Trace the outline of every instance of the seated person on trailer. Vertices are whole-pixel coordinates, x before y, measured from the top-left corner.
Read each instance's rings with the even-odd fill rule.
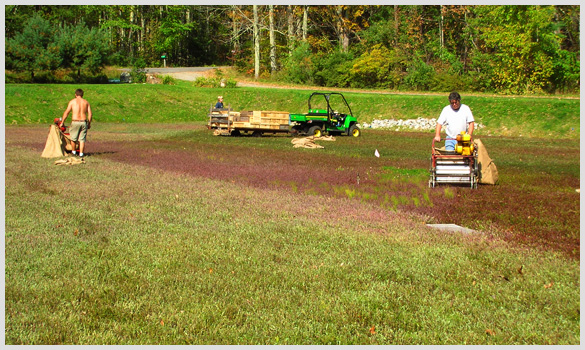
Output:
[[[461,96],[456,92],[452,92],[449,96],[449,105],[444,107],[437,121],[434,140],[437,142],[441,142],[441,130],[444,125],[447,138],[445,141],[445,151],[454,151],[457,143],[456,136],[465,130],[470,135],[472,135],[474,128],[474,118],[470,108],[466,105],[461,103]]]
[[[223,96],[218,96],[218,102],[216,103],[214,108],[218,109],[222,109],[224,108],[223,101]]]

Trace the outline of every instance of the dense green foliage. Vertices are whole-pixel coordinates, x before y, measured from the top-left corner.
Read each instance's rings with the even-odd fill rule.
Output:
[[[7,40],[6,47],[6,66],[16,71],[25,71],[31,74],[31,80],[34,80],[34,72],[40,70],[52,70],[61,65],[61,58],[59,54],[60,50],[56,42],[56,31],[48,21],[37,15],[35,15],[28,20],[23,30],[12,38]]]
[[[268,6],[259,6],[260,73],[256,76],[292,82],[335,87],[373,87],[404,90],[435,91],[459,90],[504,93],[537,93],[578,92],[580,77],[580,7],[575,5],[513,5],[509,6],[465,5],[339,5],[319,6],[275,5],[272,23]],[[104,57],[103,34],[108,36],[110,64],[128,66],[140,57],[148,66],[161,66],[163,54],[171,66],[233,65],[250,74],[254,71],[254,42],[252,6],[226,5],[204,6],[187,5],[35,6],[9,5],[6,10],[7,68],[15,69],[52,69],[60,60],[48,37],[53,32],[66,31],[74,38],[83,38],[94,47],[80,47],[73,42],[59,43],[75,51],[63,65],[78,69],[95,69],[101,65]],[[51,23],[44,31],[38,32],[40,17]]]
[[[66,24],[62,27],[56,27],[37,13],[26,21],[22,32],[7,40],[6,45],[6,66],[17,72],[25,71],[30,73],[32,82],[35,80],[35,72],[41,70],[53,71],[59,68],[72,69],[77,71],[76,80],[80,82],[82,69],[92,74],[98,73],[105,65],[110,48],[105,31],[96,27],[90,29],[83,21],[75,25]]]
[[[77,78],[81,78],[81,70],[85,70],[92,74],[99,72],[103,68],[107,61],[109,50],[108,38],[104,30],[96,27],[89,29],[84,22],[75,25],[67,25],[59,31],[58,37],[56,38],[61,51],[62,65],[65,68],[72,68],[77,70]]]

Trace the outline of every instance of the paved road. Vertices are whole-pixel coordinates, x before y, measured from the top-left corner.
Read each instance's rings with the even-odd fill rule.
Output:
[[[168,75],[181,80],[193,81],[200,77],[204,76],[204,73],[217,68],[228,68],[226,67],[168,67],[164,68],[158,67],[154,68],[145,68],[148,73],[154,73]],[[124,68],[120,71],[130,71],[132,68]]]
[[[187,67],[147,68],[146,69],[148,73],[154,73],[168,75],[180,80],[193,81],[200,77],[205,77],[207,72],[217,69],[230,68],[227,66],[219,66],[217,67]],[[254,82],[246,82],[238,81],[237,85],[241,87],[247,86],[260,87],[285,88],[285,87],[273,84],[262,84]],[[121,71],[130,71],[130,68],[125,68]]]
[[[166,68],[147,68],[148,71],[152,73],[170,74],[173,73],[198,73],[207,71],[218,68],[228,68],[226,67],[180,67],[172,68],[168,67]]]
[[[220,66],[218,67],[168,67],[164,68],[158,67],[154,68],[150,67],[144,68],[150,73],[160,73],[164,74],[177,73],[191,72],[195,73],[199,72],[203,72],[218,68],[229,68],[227,67]],[[120,71],[130,71],[132,68],[121,68]]]

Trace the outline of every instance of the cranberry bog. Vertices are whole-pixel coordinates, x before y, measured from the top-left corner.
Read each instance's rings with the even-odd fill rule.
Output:
[[[166,124],[95,124],[89,132],[85,165],[59,166],[41,156],[49,127],[43,125],[5,126],[5,248],[5,343],[11,344],[580,344],[580,248],[579,141],[479,135],[499,170],[499,183],[494,186],[480,185],[477,190],[452,186],[428,187],[431,133],[364,130],[362,137],[337,137],[335,141],[318,141],[322,149],[293,148],[291,136],[235,137],[213,136],[203,122]],[[456,224],[473,230],[471,234],[432,229],[426,224]]]
[[[363,138],[337,137],[335,142],[318,141],[325,149],[294,149],[289,136],[239,137],[215,136],[199,123],[152,125],[102,125],[104,131],[92,130],[94,140],[88,142],[89,156],[113,160],[122,164],[141,165],[162,171],[241,184],[260,189],[270,189],[371,203],[391,213],[398,211],[410,214],[428,224],[452,223],[498,237],[511,244],[521,247],[554,251],[579,260],[580,246],[580,183],[579,140],[556,140],[506,137],[480,137],[499,170],[499,180],[495,186],[481,185],[475,191],[463,186],[439,186],[433,189],[428,188],[430,161],[431,133],[400,132],[368,130]],[[8,127],[6,136],[10,143],[23,144],[41,151],[43,147],[41,127]],[[343,213],[337,213],[339,220],[343,220]],[[377,149],[381,157],[374,155]]]

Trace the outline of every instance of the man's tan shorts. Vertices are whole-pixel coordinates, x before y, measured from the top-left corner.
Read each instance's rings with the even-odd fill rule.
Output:
[[[86,141],[87,129],[87,121],[72,121],[69,132],[70,132],[70,137],[72,141],[77,141],[84,142]]]

